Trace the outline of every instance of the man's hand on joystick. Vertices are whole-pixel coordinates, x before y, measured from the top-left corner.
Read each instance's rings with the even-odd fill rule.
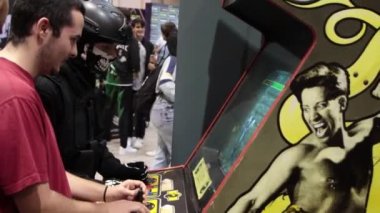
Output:
[[[134,201],[141,202],[145,201],[144,200],[144,195],[143,197],[144,193],[143,191],[140,187],[135,197]]]

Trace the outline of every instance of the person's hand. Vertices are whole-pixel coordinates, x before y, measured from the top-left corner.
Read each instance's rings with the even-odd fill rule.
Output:
[[[149,60],[149,62],[153,64],[157,64],[157,55],[155,54],[151,54]]]
[[[156,65],[153,63],[149,62],[148,65],[148,70],[151,72],[155,70],[156,69]]]
[[[104,204],[108,212],[117,213],[149,213],[149,211],[147,207],[142,203],[132,201],[120,200],[119,201],[109,202]]]
[[[108,187],[106,195],[106,201],[113,201],[125,199],[131,201],[135,200],[137,195],[138,195],[140,190],[143,192],[142,198],[143,196],[143,202],[145,202],[147,195],[147,190],[146,186],[142,181],[134,180],[127,180],[117,185],[112,187]]]

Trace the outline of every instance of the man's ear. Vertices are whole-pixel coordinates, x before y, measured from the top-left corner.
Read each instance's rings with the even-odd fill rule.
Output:
[[[347,102],[348,100],[346,96],[342,95],[338,97],[338,102],[340,106],[341,111],[345,111],[347,108]]]
[[[44,18],[40,18],[37,22],[36,25],[36,29],[35,29],[37,33],[40,38],[44,38],[45,37],[50,33],[51,29],[50,21],[47,18],[43,17]]]

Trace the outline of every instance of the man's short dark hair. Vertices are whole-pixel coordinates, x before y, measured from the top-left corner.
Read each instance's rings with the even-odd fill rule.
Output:
[[[310,88],[320,86],[326,87],[328,92],[327,97],[328,101],[342,95],[348,96],[349,92],[349,75],[346,69],[335,63],[318,63],[305,71],[297,75],[291,84],[290,87],[293,93],[301,104],[301,95],[302,91],[306,88]]]
[[[71,13],[72,9],[80,11],[84,16],[85,10],[81,0],[16,0],[13,6],[12,14],[11,27],[11,31],[9,40],[14,44],[18,44],[24,41],[27,36],[31,35],[31,28],[40,18],[45,17],[49,20],[51,26],[55,37],[59,37],[63,27],[72,25],[72,17]]]
[[[163,35],[165,38],[166,39],[174,33],[177,33],[177,28],[175,24],[175,23],[168,21],[170,22],[166,22],[160,26],[161,31]]]
[[[133,28],[138,24],[142,25],[141,26],[141,27],[145,27],[145,21],[139,17],[134,19],[133,19],[131,23],[132,28]]]

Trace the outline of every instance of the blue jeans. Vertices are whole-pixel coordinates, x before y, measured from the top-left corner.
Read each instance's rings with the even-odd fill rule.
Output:
[[[156,153],[152,168],[150,169],[157,169],[164,168],[170,166],[171,161],[172,147],[173,119],[174,121],[174,109],[173,104],[168,102],[160,96],[157,97],[152,107],[150,118],[151,124],[156,128],[158,137],[158,149]]]

